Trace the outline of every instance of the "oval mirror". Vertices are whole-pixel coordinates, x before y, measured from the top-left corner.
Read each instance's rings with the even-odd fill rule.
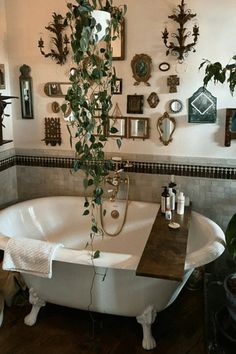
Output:
[[[159,133],[159,137],[161,141],[164,145],[168,145],[173,139],[172,137],[176,127],[176,123],[174,118],[170,117],[166,111],[163,116],[158,119],[157,124],[157,129]]]
[[[164,71],[164,72],[169,70],[170,68],[170,64],[166,62],[162,62],[161,64],[160,62],[159,69],[159,70]]]
[[[172,113],[177,113],[181,112],[183,108],[183,104],[182,101],[181,101],[177,99],[174,99],[170,101],[169,104],[169,108]]]

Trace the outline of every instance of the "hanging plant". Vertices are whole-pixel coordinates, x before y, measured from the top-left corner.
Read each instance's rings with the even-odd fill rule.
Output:
[[[86,173],[83,182],[85,190],[89,187],[93,187],[91,199],[85,198],[84,209],[84,215],[92,214],[92,232],[95,233],[99,232],[94,212],[96,205],[101,205],[103,193],[102,183],[111,168],[111,164],[105,160],[104,147],[106,143],[107,139],[105,132],[108,125],[109,115],[112,105],[111,100],[117,78],[114,70],[112,66],[112,56],[111,41],[116,39],[119,34],[119,24],[123,21],[126,10],[126,6],[114,7],[112,0],[107,0],[103,2],[102,0],[76,0],[77,4],[67,3],[68,11],[66,15],[66,24],[70,25],[71,33],[71,37],[70,41],[72,50],[72,58],[75,64],[70,73],[71,86],[67,92],[66,99],[68,101],[73,114],[73,122],[71,123],[76,129],[75,137],[76,141],[75,145],[76,159],[74,166],[74,171],[82,170]],[[100,23],[97,23],[93,15],[93,10],[100,10],[109,12],[111,17],[110,24],[106,28],[102,40],[98,44],[98,39],[103,29]],[[118,130],[114,127],[110,127],[110,133],[114,134]],[[63,113],[68,109],[68,105],[62,105]],[[117,144],[119,148],[122,142],[117,138]],[[100,114],[97,119],[98,107]]]
[[[205,65],[206,65],[205,70],[205,75],[203,80],[204,86],[207,86],[208,82],[212,80],[216,83],[220,82],[222,84],[226,81],[228,84],[231,95],[233,95],[235,89],[236,83],[236,55],[234,55],[231,59],[230,61],[234,61],[224,66],[219,62],[215,62],[213,63],[206,59],[200,64],[199,69],[200,69]]]

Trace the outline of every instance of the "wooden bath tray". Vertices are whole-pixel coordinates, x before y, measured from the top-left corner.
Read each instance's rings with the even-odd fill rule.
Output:
[[[150,277],[182,281],[184,274],[184,269],[186,254],[188,234],[191,211],[191,206],[185,207],[185,211],[184,215],[179,215],[175,212],[173,213],[171,221],[179,223],[181,228],[177,229],[171,229],[168,225],[170,221],[166,220],[163,214],[159,211],[154,222],[153,226],[136,271],[136,275]]]

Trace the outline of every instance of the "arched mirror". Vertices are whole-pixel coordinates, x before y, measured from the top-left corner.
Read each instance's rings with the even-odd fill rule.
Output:
[[[182,101],[181,101],[177,99],[174,99],[170,101],[169,104],[169,111],[170,109],[171,113],[175,113],[173,114],[181,112],[183,108],[183,104]]]
[[[168,145],[172,140],[173,139],[172,137],[176,127],[176,123],[175,119],[169,116],[167,112],[166,112],[158,119],[157,124],[157,129],[159,133],[159,137],[161,141],[164,145]]]

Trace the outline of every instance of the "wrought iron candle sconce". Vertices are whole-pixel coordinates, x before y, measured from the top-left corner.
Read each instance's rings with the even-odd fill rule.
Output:
[[[50,24],[44,28],[56,35],[54,36],[56,37],[51,37],[52,42],[57,50],[51,48],[51,52],[47,53],[45,53],[43,49],[44,47],[44,42],[42,38],[41,36],[38,42],[38,46],[42,55],[47,58],[49,57],[50,58],[56,61],[56,63],[61,65],[65,64],[67,56],[69,52],[68,48],[69,40],[67,35],[62,33],[66,30],[67,25],[64,21],[64,19],[61,15],[54,12],[52,16],[53,17],[53,21],[49,23]]]
[[[177,28],[178,33],[172,33],[171,36],[177,40],[176,44],[170,40],[168,44],[169,33],[166,27],[162,33],[162,38],[166,47],[168,48],[166,55],[172,54],[176,56],[179,62],[182,63],[187,55],[188,57],[188,52],[192,51],[195,52],[195,46],[197,42],[199,34],[199,28],[195,23],[193,27],[192,33],[185,27],[186,23],[196,17],[196,13],[192,14],[190,9],[185,9],[186,3],[182,0],[181,0],[181,4],[177,6],[177,9],[173,11],[173,15],[167,17],[179,24],[179,28]],[[193,41],[187,44],[185,40],[192,35]]]

